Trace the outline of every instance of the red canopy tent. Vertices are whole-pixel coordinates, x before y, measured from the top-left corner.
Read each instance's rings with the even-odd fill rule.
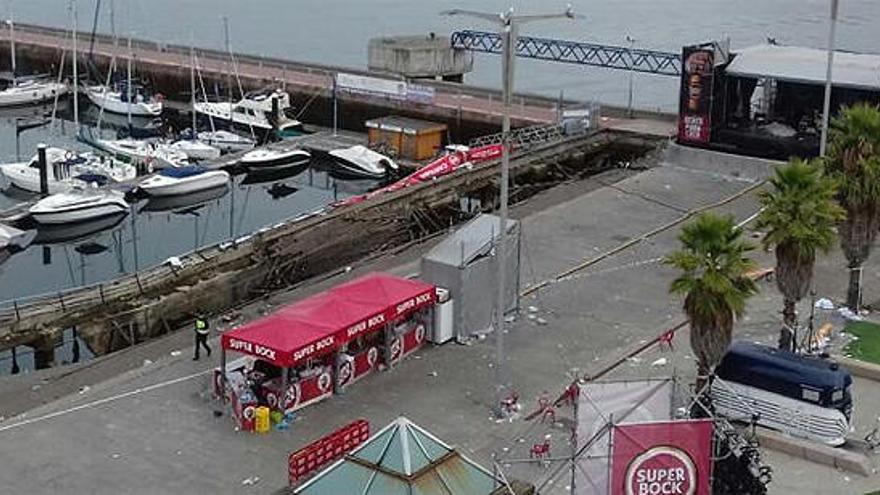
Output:
[[[275,313],[223,334],[221,340],[222,348],[251,355],[283,368],[297,366],[309,358],[319,357],[335,351],[358,335],[381,328],[387,323],[419,309],[434,304],[436,297],[435,286],[424,282],[405,279],[382,273],[373,273],[285,307]]]

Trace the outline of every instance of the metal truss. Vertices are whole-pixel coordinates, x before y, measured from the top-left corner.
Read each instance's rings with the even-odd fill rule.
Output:
[[[631,70],[638,72],[670,76],[681,76],[681,54],[653,50],[633,49],[626,47],[523,36],[518,36],[516,51],[517,56],[526,58],[615,69]],[[501,54],[503,49],[501,36],[497,33],[471,30],[455,31],[451,37],[452,47],[485,53]]]

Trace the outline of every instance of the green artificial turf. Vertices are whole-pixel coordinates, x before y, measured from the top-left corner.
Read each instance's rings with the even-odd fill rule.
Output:
[[[848,344],[844,350],[846,354],[863,361],[880,364],[880,325],[868,322],[851,322],[845,326],[845,331],[858,338],[858,339]]]

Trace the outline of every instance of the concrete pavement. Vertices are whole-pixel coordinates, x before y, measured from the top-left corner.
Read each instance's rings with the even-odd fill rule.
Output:
[[[359,383],[344,395],[303,410],[290,430],[261,436],[235,432],[228,417],[214,418],[207,371],[213,363],[190,361],[191,334],[182,332],[152,344],[164,357],[42,406],[0,424],[0,490],[15,493],[266,493],[286,484],[286,454],[355,418],[366,417],[377,429],[402,413],[488,466],[492,452],[507,448],[512,455],[526,446],[510,441],[526,427],[521,421],[496,423],[490,416],[493,347],[491,337],[466,346],[451,344],[422,350],[391,372],[378,374]],[[674,272],[657,261],[676,246],[677,226],[563,279],[550,284],[521,302],[525,311],[508,332],[507,370],[527,409],[532,408],[543,391],[556,392],[575,373],[595,370],[633,346],[681,320],[680,302],[666,293]],[[528,203],[516,210],[523,220],[523,286],[549,279],[570,267],[681,217],[689,210],[709,205],[751,187],[769,168],[759,162],[740,162],[722,156],[675,150],[668,155],[669,162],[597,190],[594,181],[577,182],[546,193],[529,202],[543,207],[530,211]],[[861,493],[880,485],[880,477],[861,478],[786,456],[766,453],[777,474],[770,493]],[[685,331],[675,339],[675,352],[653,350],[621,367],[611,378],[671,375],[675,371],[687,381],[694,370]],[[776,339],[781,301],[773,284],[762,281],[761,292],[750,302],[748,315],[737,325],[737,337],[772,342]],[[409,274],[422,247],[332,279],[273,297],[244,311],[250,317],[375,267]],[[847,278],[839,251],[820,259],[816,283],[821,295],[843,296]],[[859,380],[855,387],[857,425],[876,415],[880,386]],[[717,209],[745,220],[758,210],[754,194],[746,194]],[[880,266],[876,256],[865,273],[866,294],[879,294]],[[761,266],[772,266],[772,253],[756,252]],[[243,479],[260,477],[255,485],[242,485]],[[181,347],[181,356],[170,356],[166,350]],[[650,364],[663,356],[666,365]]]

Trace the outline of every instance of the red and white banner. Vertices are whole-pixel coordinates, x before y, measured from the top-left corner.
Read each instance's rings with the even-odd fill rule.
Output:
[[[613,429],[611,466],[612,474],[611,494],[616,495],[710,495],[712,441],[713,425],[712,420],[687,420],[615,425]]]
[[[369,198],[432,180],[436,178],[450,174],[468,164],[474,164],[501,158],[503,146],[499,144],[492,144],[461,151],[453,152],[443,156],[421,168],[412,174],[392,184],[369,193],[345,199],[334,204],[338,207],[359,203]]]

